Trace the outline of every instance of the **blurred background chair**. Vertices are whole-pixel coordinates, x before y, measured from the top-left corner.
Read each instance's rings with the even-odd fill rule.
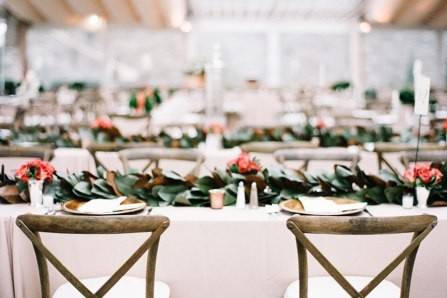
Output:
[[[54,156],[54,152],[52,148],[43,146],[22,147],[14,146],[0,146],[0,165],[4,167],[6,175],[7,174],[13,175],[23,162],[29,161],[35,159],[39,159],[43,161],[50,161]]]
[[[299,268],[299,280],[290,284],[286,290],[284,298],[305,298],[309,297],[318,298],[343,298],[348,296],[352,297],[391,298],[409,298],[411,281],[414,264],[419,245],[437,224],[437,217],[428,215],[419,215],[416,216],[372,218],[373,217],[310,217],[294,216],[287,221],[287,226],[296,238]],[[348,276],[343,276],[309,239],[305,234],[350,235],[367,235],[396,234],[413,233],[413,238],[410,244],[388,265],[376,277]],[[330,276],[320,277],[308,277],[307,251],[324,267]],[[405,259],[401,288],[384,279]]]
[[[310,161],[333,161],[349,163],[349,166],[353,169],[355,168],[360,160],[360,154],[358,150],[351,148],[337,148],[323,148],[301,149],[287,149],[279,150],[274,153],[275,159],[281,164],[287,167],[289,162],[299,161],[303,163],[299,169],[302,170],[308,170]]]
[[[77,298],[86,297],[99,298],[105,296],[111,298],[134,297],[159,298],[169,298],[170,290],[168,285],[159,281],[155,281],[155,268],[159,242],[162,234],[169,227],[169,218],[162,216],[114,217],[89,217],[47,216],[26,214],[19,216],[16,221],[17,225],[30,240],[33,244],[39,269],[41,288],[43,298],[51,298],[47,260],[69,281],[58,288],[52,296],[54,298]],[[110,276],[96,278],[78,279],[50,251],[43,243],[39,235],[40,232],[47,233],[70,234],[118,234],[141,233],[151,233],[150,237],[146,240],[116,272]],[[148,251],[146,275],[146,279],[125,276],[131,267]]]
[[[418,162],[446,162],[447,160],[447,151],[445,150],[440,151],[434,150],[433,151],[429,150],[431,151],[426,151],[418,152],[418,159],[417,157]],[[403,152],[400,158],[400,160],[406,169],[409,167],[411,163],[415,163],[416,161],[416,152],[414,151]]]
[[[283,149],[313,148],[317,148],[318,144],[306,141],[293,141],[287,142],[269,141],[267,142],[251,142],[240,145],[242,151],[249,153],[254,157],[260,160],[261,164],[267,167],[276,166],[278,165],[278,163],[274,156],[274,152]]]
[[[383,164],[396,174],[398,175],[400,174],[399,170],[395,167],[385,155],[400,154],[407,152],[416,150],[416,144],[396,143],[388,143],[376,142],[373,146],[370,151],[376,152],[378,162],[379,170],[383,169]],[[421,144],[419,148],[420,152],[443,150],[447,147],[444,145],[433,143],[427,143],[425,144]]]
[[[105,143],[101,144],[97,143],[91,143],[85,148],[89,151],[93,158],[95,163],[95,168],[100,166],[107,170],[116,170],[115,166],[121,163],[117,155],[119,151],[132,148],[144,148],[161,147],[156,143],[151,142],[119,143],[114,142],[110,143]]]
[[[160,148],[132,148],[119,151],[119,156],[125,172],[129,172],[130,168],[130,162],[133,161],[142,160],[146,161],[146,165],[142,169],[143,172],[147,170],[152,166],[156,168],[160,168],[160,163],[163,162],[162,168],[165,170],[174,169],[181,174],[188,174],[199,175],[201,167],[205,160],[205,158],[201,152],[195,149],[182,149]],[[193,165],[192,169],[189,167],[185,167],[181,164],[185,162]],[[166,162],[171,162],[170,164]]]

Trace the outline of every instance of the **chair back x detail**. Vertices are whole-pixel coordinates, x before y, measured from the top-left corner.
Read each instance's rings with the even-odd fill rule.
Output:
[[[94,298],[104,297],[109,291],[130,269],[146,252],[148,252],[146,270],[146,298],[154,298],[155,268],[159,241],[162,234],[169,226],[169,218],[162,216],[140,216],[118,217],[100,217],[50,216],[26,214],[18,217],[16,221],[17,225],[31,241],[34,248],[39,269],[42,297],[45,298],[50,298],[50,287],[47,260],[85,297]],[[94,294],[76,277],[53,255],[43,243],[38,232],[50,233],[69,234],[116,234],[139,233],[152,233],[144,242]]]
[[[102,153],[109,152],[107,153],[115,152],[117,153],[122,150],[133,148],[144,148],[161,147],[157,143],[149,142],[140,142],[122,143],[118,143],[114,142],[112,143],[103,143],[105,144],[94,143],[90,144],[85,148],[89,151],[93,158],[95,163],[95,168],[100,166],[107,170],[112,170],[107,165],[102,162],[98,156],[98,153]]]
[[[360,152],[351,150],[348,148],[307,148],[305,149],[287,149],[279,150],[274,153],[275,158],[277,162],[283,165],[288,161],[303,161],[304,165],[300,169],[307,170],[310,161],[346,161],[351,163],[350,166],[353,170],[355,168],[360,160]]]
[[[287,221],[287,226],[296,238],[298,255],[299,275],[299,298],[308,298],[308,281],[307,250],[349,295],[354,298],[363,298],[368,296],[401,262],[405,260],[401,288],[401,298],[409,298],[411,279],[416,255],[420,244],[437,224],[437,217],[429,215],[420,215],[416,216],[390,217],[325,217],[303,216],[294,216]],[[352,286],[347,280],[308,238],[305,234],[355,235],[400,234],[403,233],[413,233],[413,237],[411,243],[388,265],[361,290],[359,291]]]
[[[418,152],[417,157],[418,162],[438,162],[438,163],[447,161],[447,150],[434,150],[432,151],[422,151]],[[409,167],[410,163],[412,163],[416,162],[416,152],[414,151],[403,152],[400,158],[401,163],[407,168]]]
[[[136,160],[146,160],[148,161],[147,165],[143,168],[143,173],[147,170],[152,166],[158,168],[161,160],[166,160],[189,161],[194,163],[194,167],[192,169],[189,173],[198,176],[200,171],[200,169],[205,160],[203,154],[199,151],[195,149],[184,149],[162,148],[133,148],[119,151],[119,156],[122,162],[125,173],[130,170],[129,161]]]

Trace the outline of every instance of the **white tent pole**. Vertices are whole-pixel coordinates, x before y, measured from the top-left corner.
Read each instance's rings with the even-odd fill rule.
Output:
[[[364,38],[358,28],[357,23],[354,23],[353,29],[351,33],[351,56],[351,72],[353,88],[353,95],[355,100],[358,107],[365,107],[364,92],[364,63],[363,46]]]
[[[436,30],[436,57],[437,61],[436,66],[436,79],[434,83],[436,84],[436,87],[443,89],[446,87],[446,60],[445,56],[444,37],[444,33],[442,30],[438,30],[437,32]]]

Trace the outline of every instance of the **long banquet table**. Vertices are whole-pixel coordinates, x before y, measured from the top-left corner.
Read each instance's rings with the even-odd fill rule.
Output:
[[[297,277],[297,258],[294,238],[285,225],[289,214],[268,214],[263,207],[255,210],[227,207],[220,211],[207,208],[173,207],[161,207],[152,209],[152,214],[163,214],[170,218],[171,224],[161,240],[157,265],[157,279],[167,282],[171,288],[171,298],[234,298],[241,297],[272,298],[281,297],[286,286]],[[54,253],[78,276],[84,278],[112,273],[124,261],[143,240],[144,235],[111,235],[101,237],[88,235],[57,235],[43,234],[43,240]],[[32,211],[28,205],[0,205],[0,297],[33,298],[41,297],[37,267],[33,250],[29,241],[15,225],[15,216]],[[375,275],[410,242],[410,235],[369,236],[334,236],[316,235],[311,237],[322,250],[345,274]],[[422,244],[415,265],[411,297],[444,298],[447,292],[447,259],[445,255],[447,251],[447,208],[431,208],[424,211],[438,216],[440,223]],[[417,214],[423,212],[418,209],[406,210],[394,205],[368,206],[372,216],[388,216]],[[50,277],[52,290],[65,281],[50,265]],[[310,275],[326,274],[313,259],[309,258]],[[144,277],[145,262],[140,260],[129,274]],[[391,274],[389,279],[399,285],[401,270]]]

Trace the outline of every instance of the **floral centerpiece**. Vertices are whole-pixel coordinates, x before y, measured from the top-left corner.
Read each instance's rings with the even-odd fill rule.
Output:
[[[443,176],[442,172],[438,169],[429,164],[423,163],[425,164],[418,164],[407,169],[404,173],[404,179],[416,187],[416,194],[418,201],[418,205],[421,209],[427,207],[427,201],[430,194],[430,190],[437,186],[442,180]]]
[[[115,127],[111,119],[107,116],[100,116],[91,123],[91,127],[93,135],[94,140],[100,143],[109,142],[114,142],[116,139],[121,137],[121,134],[117,127]]]
[[[18,169],[16,173],[16,177],[22,182],[28,184],[28,188],[30,201],[31,205],[35,207],[42,205],[42,201],[43,187],[44,182],[51,181],[55,172],[54,167],[50,163],[39,160],[33,160],[24,164]]]
[[[150,113],[154,107],[162,102],[162,100],[159,89],[155,88],[148,87],[145,89],[132,94],[129,101],[129,107],[134,110],[137,114]]]
[[[245,175],[256,175],[262,168],[259,162],[256,158],[251,158],[249,154],[245,152],[242,152],[239,156],[231,160],[227,163],[227,168],[230,172]]]
[[[250,157],[249,153],[243,152],[241,154],[227,163],[227,171],[234,180],[236,186],[242,181],[245,189],[245,198],[249,198],[252,183],[256,183],[257,190],[258,194],[263,193],[267,185],[263,175],[261,174],[262,167],[259,161],[255,158]]]

